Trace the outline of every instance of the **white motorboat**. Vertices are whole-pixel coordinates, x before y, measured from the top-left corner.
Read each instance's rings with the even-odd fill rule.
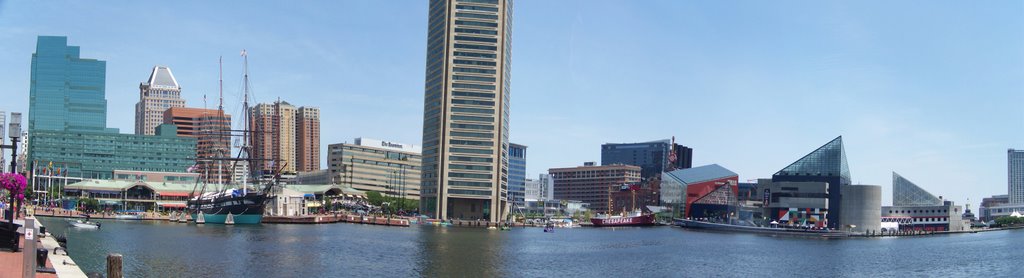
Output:
[[[69,225],[76,228],[94,229],[98,229],[102,226],[101,225],[100,223],[82,220],[71,220],[70,222],[69,220]]]

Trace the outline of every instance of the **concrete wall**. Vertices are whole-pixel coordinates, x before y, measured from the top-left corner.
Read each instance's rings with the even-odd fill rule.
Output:
[[[840,218],[843,224],[842,230],[848,230],[849,225],[855,225],[852,231],[856,232],[879,231],[881,227],[881,186],[873,185],[846,185],[841,189],[842,199],[841,207],[842,206]]]

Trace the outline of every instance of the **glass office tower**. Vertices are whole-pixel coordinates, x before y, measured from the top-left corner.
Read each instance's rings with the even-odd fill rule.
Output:
[[[106,131],[105,69],[107,63],[101,60],[80,58],[80,47],[67,45],[67,38],[56,36],[38,36],[36,52],[32,55],[30,97],[29,131],[38,130],[77,131]]]
[[[36,51],[32,56],[29,117],[29,136],[26,162],[42,167],[60,168],[63,175],[82,178],[111,178],[114,170],[124,170],[182,172],[195,163],[196,138],[176,137],[176,127],[172,125],[161,126],[156,131],[163,136],[149,136],[118,133],[118,129],[106,128],[107,103],[105,97],[105,61],[81,58],[79,46],[67,46],[67,38],[56,36],[39,36]]]
[[[510,195],[509,199],[516,208],[525,208],[526,180],[526,154],[527,146],[512,143],[509,147],[509,195]]]
[[[429,5],[428,35],[424,100],[423,155],[421,197],[421,213],[440,219],[484,219],[495,223],[504,219],[508,211],[508,180],[509,118],[512,0],[432,0]]]

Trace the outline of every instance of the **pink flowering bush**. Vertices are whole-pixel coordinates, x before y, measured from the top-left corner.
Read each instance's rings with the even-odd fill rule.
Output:
[[[27,186],[27,179],[23,175],[16,173],[0,173],[0,189],[4,189],[14,196],[17,200],[23,200],[25,196],[24,191]]]

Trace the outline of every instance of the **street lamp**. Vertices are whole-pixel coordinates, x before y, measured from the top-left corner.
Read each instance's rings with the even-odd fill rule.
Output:
[[[11,121],[9,124],[9,136],[13,144],[9,145],[0,145],[0,149],[4,148],[8,148],[12,150],[11,157],[12,157],[10,169],[11,173],[17,173],[17,149],[21,134],[21,113],[15,112],[11,112]],[[10,223],[13,224],[13,219],[18,217],[16,208],[14,205],[16,192],[10,192],[10,204],[11,214]],[[21,201],[17,200],[17,207],[21,207]],[[2,170],[3,165],[0,165],[0,170]]]

